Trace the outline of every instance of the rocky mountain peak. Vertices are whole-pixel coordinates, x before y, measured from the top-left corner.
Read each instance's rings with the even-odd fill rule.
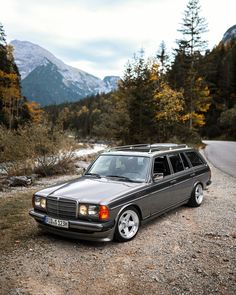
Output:
[[[79,100],[87,96],[103,92],[106,93],[116,89],[118,81],[121,78],[114,76],[110,76],[106,77],[102,80],[86,72],[68,65],[56,57],[50,52],[40,46],[28,41],[23,41],[15,40],[10,43],[14,48],[14,57],[20,73],[22,81],[22,93],[29,99],[38,102],[42,105],[48,105],[52,103],[59,103]],[[44,79],[46,74],[51,79]]]
[[[235,25],[231,27],[224,33],[222,40],[223,43],[227,43],[232,40],[235,39],[236,39],[236,25]]]

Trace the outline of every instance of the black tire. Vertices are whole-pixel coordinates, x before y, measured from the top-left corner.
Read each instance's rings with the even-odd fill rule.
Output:
[[[120,214],[117,221],[115,233],[115,240],[119,242],[127,242],[131,240],[137,235],[140,225],[140,217],[138,212],[136,208],[132,207],[126,207]]]
[[[196,184],[193,190],[190,198],[188,204],[191,207],[198,207],[202,204],[204,196],[203,195],[203,186],[199,183],[197,184]]]

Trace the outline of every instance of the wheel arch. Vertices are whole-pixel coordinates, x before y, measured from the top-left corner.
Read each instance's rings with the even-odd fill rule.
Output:
[[[193,187],[193,191],[197,185],[200,184],[204,190],[204,186],[202,182],[203,181],[198,180],[194,183]]]
[[[131,207],[135,208],[137,211],[141,222],[142,220],[142,212],[140,208],[137,204],[132,203],[128,203],[130,204],[123,205],[118,212],[116,218],[115,217],[115,222],[116,224],[120,215],[123,210],[128,208]]]

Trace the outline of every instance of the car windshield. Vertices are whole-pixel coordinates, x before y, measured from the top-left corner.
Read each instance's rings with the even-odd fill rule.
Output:
[[[96,177],[102,177],[113,178],[120,181],[125,181],[142,182],[146,181],[148,169],[150,161],[149,157],[134,156],[112,155],[101,155],[93,164],[90,168],[85,175],[93,175]]]

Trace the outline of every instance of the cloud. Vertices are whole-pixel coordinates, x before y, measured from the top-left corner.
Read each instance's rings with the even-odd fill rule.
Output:
[[[38,1],[26,0],[2,0],[0,14],[0,20],[4,25],[9,41],[13,39],[26,40],[33,42],[47,49],[60,58],[70,63],[86,65],[85,71],[90,70],[103,73],[111,71],[122,73],[124,67],[121,63],[131,58],[136,51],[143,47],[148,55],[154,55],[163,39],[169,49],[175,46],[175,40],[179,37],[177,32],[188,0],[150,0],[146,1],[140,0],[42,0]],[[210,40],[209,45],[212,46],[219,42],[224,32],[231,26],[235,24],[234,0],[220,1],[210,0],[206,1],[200,0],[202,7],[202,14],[208,19],[210,32],[205,36]]]
[[[60,48],[57,55],[64,56],[63,60],[72,66],[80,68],[92,73],[102,78],[106,75],[121,75],[123,72],[125,63],[126,63],[128,58],[131,57],[136,50],[137,44],[127,41],[123,41],[117,40],[110,39],[106,40],[94,40],[90,42],[84,43],[82,45],[75,48]]]

